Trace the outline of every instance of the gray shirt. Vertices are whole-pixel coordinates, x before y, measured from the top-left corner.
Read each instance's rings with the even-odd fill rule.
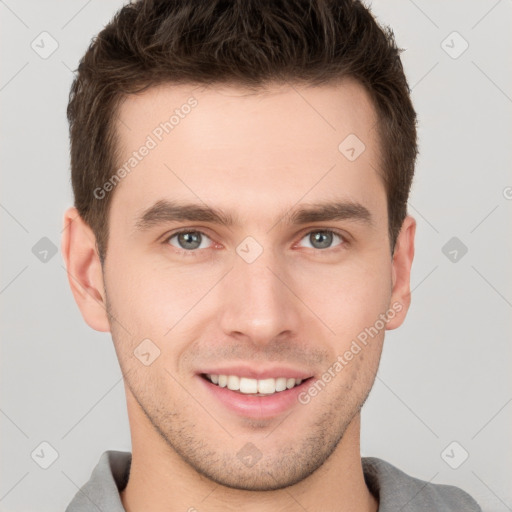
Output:
[[[409,476],[392,465],[378,458],[364,457],[362,461],[365,480],[369,489],[379,501],[379,512],[417,512],[422,511],[435,512],[482,512],[480,507],[467,493],[456,487],[446,485],[432,484]],[[102,455],[89,480],[77,493],[65,511],[68,512],[125,512],[118,492],[125,488],[128,481],[131,461],[131,452],[106,451]]]

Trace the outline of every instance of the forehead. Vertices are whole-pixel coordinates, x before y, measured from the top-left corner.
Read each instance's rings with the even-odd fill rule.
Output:
[[[335,84],[319,86],[275,85],[256,92],[233,86],[164,85],[151,88],[140,94],[127,97],[119,107],[117,124],[119,168],[124,167],[124,176],[115,187],[112,208],[119,207],[134,214],[159,200],[167,198],[199,201],[217,205],[246,207],[246,214],[256,211],[262,213],[276,205],[295,203],[303,196],[314,202],[327,195],[331,199],[342,197],[371,205],[383,196],[383,185],[379,173],[379,152],[376,114],[368,95],[362,86],[349,79]]]
[[[191,134],[196,137],[200,136],[203,150],[230,148],[234,146],[254,147],[258,144],[263,144],[263,149],[271,149],[277,141],[280,147],[291,146],[297,151],[301,142],[308,141],[306,150],[316,143],[331,143],[335,145],[345,136],[351,133],[368,140],[376,123],[375,111],[366,91],[360,84],[349,78],[334,84],[319,86],[303,86],[296,84],[268,85],[264,89],[250,90],[238,86],[220,85],[202,86],[166,84],[152,87],[140,94],[127,96],[119,107],[117,129],[122,144],[128,149],[137,145],[142,134],[149,134],[164,144],[169,139],[192,144]],[[272,134],[279,135],[278,140],[269,140]]]

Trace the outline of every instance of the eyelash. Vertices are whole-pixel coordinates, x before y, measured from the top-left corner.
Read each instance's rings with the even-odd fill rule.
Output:
[[[347,237],[339,231],[332,229],[317,228],[304,233],[299,240],[299,241],[311,234],[320,232],[327,233],[331,233],[339,237],[342,242],[337,246],[324,249],[317,249],[316,252],[327,252],[348,244]],[[169,241],[174,237],[175,237],[182,233],[198,233],[213,241],[206,233],[198,229],[187,228],[176,231],[165,237],[163,244],[170,245]],[[188,256],[198,256],[201,251],[206,250],[204,249],[186,250],[171,246],[178,254]]]

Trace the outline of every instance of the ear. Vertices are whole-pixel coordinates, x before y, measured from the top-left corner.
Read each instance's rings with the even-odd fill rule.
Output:
[[[63,258],[65,262],[69,282],[73,295],[85,321],[89,326],[98,331],[109,332],[110,328],[106,307],[106,298],[101,265],[96,245],[96,238],[90,227],[81,218],[76,208],[72,207],[67,210],[64,215],[64,225],[61,248]]]
[[[413,217],[407,216],[404,221],[396,242],[392,265],[392,292],[390,306],[396,313],[394,317],[389,319],[386,326],[386,330],[391,330],[400,326],[404,321],[411,302],[410,279],[411,268],[414,256],[414,242],[416,227],[416,222]]]

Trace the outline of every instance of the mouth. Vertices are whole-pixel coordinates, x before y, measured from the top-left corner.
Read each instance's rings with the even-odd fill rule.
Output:
[[[259,379],[239,376],[235,375],[217,374],[201,374],[201,377],[213,384],[221,388],[226,388],[230,390],[244,395],[259,396],[263,397],[272,395],[292,389],[300,385],[311,377],[305,379],[299,378],[282,377]]]
[[[234,369],[230,371],[226,369],[216,371],[212,370],[197,374],[200,382],[210,398],[208,400],[230,413],[235,413],[236,416],[263,420],[269,420],[285,413],[290,413],[293,408],[300,405],[299,396],[315,377],[302,373],[289,370],[275,370],[271,372],[257,374],[244,368],[240,368],[241,375]]]

